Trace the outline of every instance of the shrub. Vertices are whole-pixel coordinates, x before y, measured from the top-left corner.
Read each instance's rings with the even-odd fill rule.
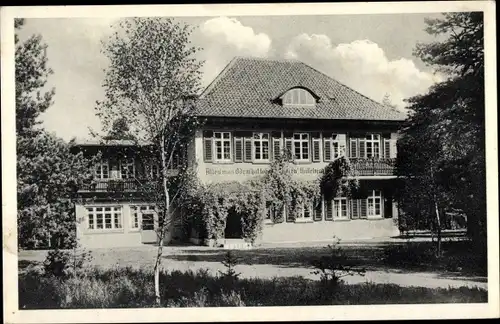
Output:
[[[233,288],[235,284],[238,279],[240,274],[235,271],[235,266],[239,263],[239,259],[232,250],[226,252],[224,259],[220,262],[225,266],[226,270],[227,271],[223,272],[219,271],[219,273],[222,277],[221,278],[223,283],[222,288],[231,289]]]
[[[388,246],[384,251],[384,259],[385,263],[389,265],[398,266],[415,267],[424,265],[426,266],[437,263],[438,259],[432,248],[427,245],[415,243],[408,240],[405,244]]]
[[[311,261],[312,266],[316,269],[313,273],[320,275],[320,281],[323,288],[327,288],[328,293],[334,290],[344,281],[340,278],[347,276],[360,275],[364,275],[366,271],[364,268],[360,268],[352,264],[352,263],[339,245],[340,240],[334,236],[333,239],[333,243],[327,246],[328,254]]]
[[[206,272],[184,272],[175,271],[161,274],[163,305],[167,307],[205,307],[228,306],[270,306],[380,304],[425,303],[457,303],[488,302],[488,292],[483,289],[466,287],[434,289],[415,287],[401,287],[396,285],[368,283],[349,285],[339,282],[336,286],[334,294],[326,294],[322,283],[299,277],[290,277],[267,279],[239,279],[231,289],[221,289],[222,278],[210,275]],[[19,275],[19,309],[92,308],[145,307],[154,307],[155,302],[152,270],[126,268],[109,270],[94,269],[86,269],[86,276],[69,277],[41,276],[35,272],[29,271]]]
[[[87,265],[91,263],[92,259],[91,253],[84,249],[75,247],[73,250],[62,250],[58,249],[49,251],[46,258],[43,263],[43,267],[45,274],[58,277],[62,277],[70,275],[85,274],[85,271],[80,271]]]

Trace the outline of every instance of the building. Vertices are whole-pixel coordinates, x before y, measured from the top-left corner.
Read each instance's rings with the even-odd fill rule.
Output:
[[[197,130],[187,153],[188,164],[196,168],[197,175],[203,183],[243,182],[262,175],[276,155],[286,148],[294,155],[293,176],[298,180],[310,181],[320,176],[325,166],[338,157],[344,156],[351,161],[362,188],[361,195],[355,198],[339,197],[322,202],[319,213],[305,207],[301,216],[276,224],[267,219],[257,242],[275,242],[329,240],[334,235],[342,239],[362,239],[397,235],[398,208],[392,198],[395,178],[394,167],[398,129],[406,117],[403,113],[374,101],[301,62],[293,60],[275,60],[238,57],[232,60],[197,99],[198,115],[206,120],[203,127]],[[104,151],[103,163],[97,166],[98,186],[81,191],[83,199],[76,205],[76,213],[79,220],[78,235],[85,246],[126,246],[154,242],[154,207],[149,204],[146,197],[141,197],[133,183],[145,173],[152,175],[156,172],[154,165],[148,168],[147,161],[139,163],[136,155],[126,154],[135,144],[122,141],[103,146],[98,143],[88,143],[78,146],[88,152]],[[171,239],[190,237],[193,242],[201,242],[200,234],[195,231],[188,233],[178,230],[173,232]]]

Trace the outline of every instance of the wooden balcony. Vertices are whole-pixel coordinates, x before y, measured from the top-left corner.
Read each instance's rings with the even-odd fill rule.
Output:
[[[395,169],[395,159],[390,159],[386,158],[382,159],[355,158],[350,158],[350,160],[355,176],[393,176]]]
[[[85,186],[78,192],[114,192],[118,193],[135,192],[146,192],[155,190],[157,183],[149,179],[135,179],[97,179],[91,184]]]

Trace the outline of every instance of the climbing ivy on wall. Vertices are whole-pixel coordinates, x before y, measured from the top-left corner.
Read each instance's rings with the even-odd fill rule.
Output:
[[[272,162],[269,169],[264,176],[258,179],[242,183],[238,182],[230,182],[222,184],[202,184],[193,173],[184,180],[189,182],[180,200],[186,212],[190,215],[193,222],[202,222],[205,227],[207,239],[223,240],[228,214],[232,211],[236,212],[241,221],[243,238],[253,243],[262,231],[263,223],[269,208],[273,208],[276,212],[271,214],[273,223],[279,223],[284,221],[283,209],[287,211],[288,218],[295,219],[300,215],[302,206],[314,206],[314,202],[319,202],[323,194],[326,200],[341,194],[348,195],[358,187],[358,182],[348,176],[352,175],[352,169],[348,160],[341,158],[334,161],[325,167],[323,174],[317,180],[305,182],[295,180],[292,176],[291,168],[294,160],[286,154]]]

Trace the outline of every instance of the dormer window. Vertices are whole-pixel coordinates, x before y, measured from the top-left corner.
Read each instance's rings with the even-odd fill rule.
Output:
[[[293,88],[286,92],[282,97],[282,102],[284,106],[314,106],[316,102],[315,98],[308,90],[301,88]]]

